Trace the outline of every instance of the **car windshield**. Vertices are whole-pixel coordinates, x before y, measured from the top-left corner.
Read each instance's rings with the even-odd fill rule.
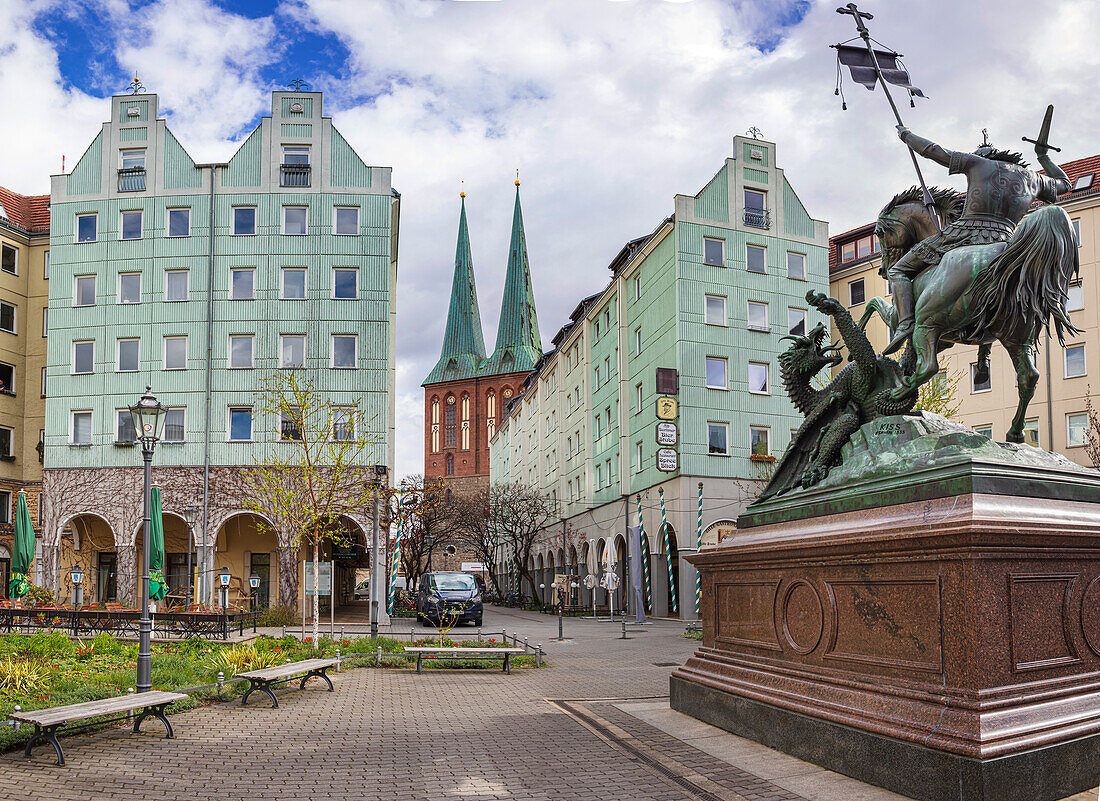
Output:
[[[458,591],[469,591],[476,590],[476,584],[472,576],[457,574],[437,574],[431,576],[431,587],[435,590]]]

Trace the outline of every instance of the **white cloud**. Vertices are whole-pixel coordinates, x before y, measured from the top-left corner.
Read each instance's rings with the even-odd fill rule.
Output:
[[[142,36],[119,37],[115,56],[162,96],[174,130],[196,158],[227,158],[239,129],[269,102],[261,71],[284,55],[278,37],[298,28],[338,36],[351,55],[335,76],[304,76],[326,94],[326,110],[367,162],[393,166],[395,186],[403,193],[398,308],[398,472],[420,472],[422,461],[422,380],[438,357],[448,299],[457,223],[459,181],[465,180],[471,236],[487,347],[494,344],[510,227],[514,169],[521,168],[526,229],[541,327],[546,343],[581,297],[605,285],[607,264],[626,240],[647,232],[672,211],[672,195],[697,192],[729,156],[731,136],[755,125],[778,146],[778,161],[812,215],[829,220],[834,233],[868,221],[894,192],[914,181],[883,96],[846,81],[847,113],[832,94],[836,60],[827,45],[853,36],[852,19],[835,14],[836,2],[815,2],[799,24],[777,37],[776,21],[789,17],[797,2],[698,0],[687,2],[577,0],[442,3],[417,0],[285,0],[274,18],[246,19],[199,0],[159,1],[134,15]],[[1015,148],[1021,135],[1035,136],[1047,102],[1057,105],[1052,136],[1067,161],[1096,153],[1100,110],[1090,96],[1099,57],[1090,33],[1100,28],[1100,4],[1087,0],[984,0],[970,3],[942,0],[907,5],[868,1],[874,37],[903,51],[914,80],[931,98],[912,109],[899,97],[909,127],[955,148],[973,147],[986,126],[996,144]],[[27,154],[0,182],[45,192],[44,173],[55,170],[60,150],[78,157],[103,118],[105,102],[63,87],[51,45],[29,31],[29,12],[14,0],[0,0],[0,62],[0,88],[18,113],[0,121],[0,134]],[[960,185],[930,163],[924,172],[932,183]],[[775,51],[761,54],[750,42],[779,41]],[[112,0],[107,12],[118,20],[124,0]]]

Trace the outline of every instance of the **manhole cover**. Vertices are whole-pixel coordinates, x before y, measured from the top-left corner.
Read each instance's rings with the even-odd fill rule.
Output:
[[[652,664],[656,665],[654,666],[666,667],[679,666],[679,663],[675,662],[656,662]]]

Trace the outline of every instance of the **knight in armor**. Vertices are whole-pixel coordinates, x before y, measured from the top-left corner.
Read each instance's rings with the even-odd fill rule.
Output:
[[[935,143],[911,133],[906,127],[898,125],[898,136],[915,152],[948,168],[950,174],[964,174],[968,181],[963,212],[958,220],[944,227],[942,231],[923,240],[887,269],[887,276],[899,318],[899,327],[883,353],[888,355],[899,349],[912,334],[914,325],[914,303],[913,280],[922,271],[939,263],[944,254],[958,247],[1006,242],[1035,200],[1054,204],[1058,195],[1069,191],[1070,183],[1065,173],[1050,159],[1046,145],[1036,145],[1035,150],[1039,162],[1046,174],[1040,174],[1029,169],[1020,154],[997,149],[985,142],[972,153],[950,151]]]

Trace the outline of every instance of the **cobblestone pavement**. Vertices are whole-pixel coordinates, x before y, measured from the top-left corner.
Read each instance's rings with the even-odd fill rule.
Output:
[[[64,740],[67,766],[56,767],[50,747],[39,747],[30,761],[19,752],[0,755],[0,791],[5,799],[323,799],[586,801],[879,801],[902,798],[745,741],[668,709],[668,672],[689,656],[696,642],[682,637],[683,623],[657,621],[641,629],[632,628],[624,641],[619,623],[565,620],[566,642],[556,643],[557,619],[513,610],[494,610],[485,617],[484,631],[508,629],[543,645],[552,666],[545,670],[479,671],[360,669],[333,675],[336,692],[326,693],[318,685],[281,694],[279,709],[270,709],[256,695],[245,709],[237,703],[217,704],[173,716],[176,740],[165,740],[152,721],[139,736],[120,728]],[[409,632],[411,624],[396,621],[393,630]],[[1076,798],[1094,801],[1096,792]]]

